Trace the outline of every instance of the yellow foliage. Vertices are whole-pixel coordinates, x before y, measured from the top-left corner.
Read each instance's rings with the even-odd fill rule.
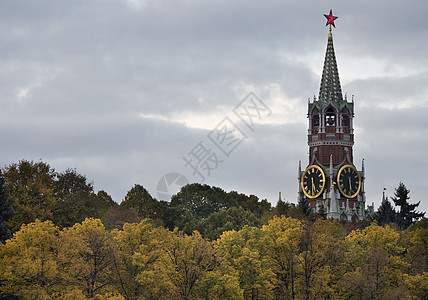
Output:
[[[6,291],[14,293],[24,298],[44,298],[48,295],[54,293],[58,287],[58,280],[59,272],[56,257],[56,253],[58,245],[58,228],[50,221],[43,222],[36,220],[35,222],[22,226],[21,230],[16,233],[13,238],[7,241],[5,245],[0,248],[0,280],[4,280],[5,285],[0,287],[0,291]]]
[[[375,249],[379,248],[384,249],[391,255],[403,252],[404,248],[400,246],[398,242],[399,238],[399,233],[388,225],[384,226],[379,226],[375,221],[371,225],[362,230],[356,230],[351,232],[346,238],[346,240],[352,242],[357,246],[361,248],[370,249]]]
[[[428,272],[423,272],[422,274],[418,274],[411,276],[413,275],[404,274],[404,282],[405,284],[408,288],[410,293],[411,299],[426,299],[428,295]]]
[[[187,235],[177,229],[170,231],[164,228],[154,228],[151,221],[145,220],[135,224],[125,224],[122,230],[107,231],[99,219],[88,219],[69,228],[60,230],[49,221],[43,222],[38,220],[23,227],[0,248],[0,292],[12,293],[21,299],[107,299],[115,300],[132,299],[321,299],[329,298],[342,299],[395,299],[424,299],[428,293],[427,255],[428,251],[427,228],[413,227],[400,233],[390,226],[381,227],[374,223],[361,230],[356,230],[347,235],[340,223],[328,220],[302,221],[290,218],[275,216],[261,228],[245,226],[242,230],[224,232],[218,240],[211,242],[203,238],[199,232]]]

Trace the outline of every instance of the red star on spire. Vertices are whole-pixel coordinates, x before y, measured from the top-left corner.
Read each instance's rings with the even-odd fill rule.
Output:
[[[333,25],[334,28],[335,26],[334,21],[339,17],[333,16],[332,11],[331,9],[329,15],[324,14],[325,18],[326,16],[327,21],[326,26],[329,25]]]

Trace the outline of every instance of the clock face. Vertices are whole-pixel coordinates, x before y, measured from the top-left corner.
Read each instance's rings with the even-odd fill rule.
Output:
[[[306,196],[311,199],[316,198],[321,195],[325,186],[325,176],[322,168],[316,165],[310,165],[304,172],[301,179],[301,186],[303,191]]]
[[[360,190],[361,186],[361,179],[359,174],[355,167],[351,165],[345,165],[340,168],[337,177],[337,183],[340,191],[345,197],[349,198],[353,198],[357,196]]]

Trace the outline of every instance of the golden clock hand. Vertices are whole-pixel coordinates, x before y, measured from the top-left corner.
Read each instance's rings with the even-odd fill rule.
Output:
[[[312,183],[312,193],[315,194],[315,186],[314,182],[313,177],[311,177]]]
[[[350,177],[348,177],[349,183],[349,190],[351,191],[352,190],[351,181]]]

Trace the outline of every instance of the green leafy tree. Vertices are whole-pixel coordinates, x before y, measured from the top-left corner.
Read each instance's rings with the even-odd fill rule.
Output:
[[[18,163],[9,165],[3,169],[3,175],[6,180],[4,186],[9,192],[9,197],[12,201],[12,206],[15,212],[13,217],[9,219],[8,223],[12,232],[18,231],[22,224],[27,224],[33,222],[37,219],[44,221],[52,219],[54,215],[54,207],[56,200],[54,196],[53,186],[56,174],[53,168],[51,168],[47,163],[22,160]]]
[[[416,209],[419,206],[420,202],[413,204],[411,204],[407,201],[411,198],[409,196],[410,190],[407,189],[404,183],[400,182],[398,187],[395,190],[394,196],[392,199],[395,205],[399,207],[399,211],[398,211],[396,221],[398,225],[401,229],[405,229],[414,223],[418,220],[425,215],[425,213],[417,212]]]
[[[77,173],[75,169],[69,169],[57,175],[57,179],[54,184],[55,196],[57,199],[55,206],[55,215],[54,220],[56,224],[62,228],[72,226],[76,223],[80,223],[87,218],[103,218],[110,206],[115,204],[109,195],[103,191],[99,191],[96,195],[94,192],[92,183],[88,183],[86,176]]]
[[[189,235],[198,228],[199,221],[209,217],[212,214],[234,207],[241,207],[246,211],[253,213],[260,220],[264,215],[264,219],[269,219],[272,209],[271,204],[265,199],[259,202],[259,198],[253,195],[249,196],[232,191],[227,193],[221,188],[196,183],[185,185],[176,195],[171,198],[171,201],[165,213],[165,223],[172,231],[175,226]]]
[[[135,210],[140,218],[149,218],[160,221],[164,218],[164,212],[166,208],[167,204],[163,201],[159,201],[153,198],[147,190],[141,185],[135,184],[127,193],[124,200],[121,202],[120,206],[126,208]]]
[[[198,222],[197,227],[200,233],[205,237],[211,240],[214,240],[220,237],[221,234],[225,231],[234,230],[238,231],[242,229],[245,225],[257,227],[261,225],[260,219],[255,216],[251,211],[247,211],[240,207],[231,207],[231,208],[210,214],[207,218],[203,219]]]
[[[171,206],[181,206],[182,210],[191,212],[195,217],[202,218],[208,217],[211,213],[220,211],[221,210],[230,207],[230,202],[226,192],[220,188],[210,186],[205,184],[193,183],[194,184],[189,184],[181,188],[180,192],[179,192],[171,198]]]
[[[229,202],[231,206],[242,207],[246,210],[250,211],[254,213],[256,217],[261,218],[264,212],[272,209],[270,202],[264,199],[260,202],[258,197],[254,195],[247,195],[234,191],[230,191],[232,192],[227,193],[229,197]]]
[[[303,219],[303,214],[299,206],[289,202],[286,202],[282,200],[278,200],[276,207],[275,206],[276,213],[279,217],[283,215],[287,217],[291,217],[297,219]]]
[[[225,191],[220,188],[207,185],[203,185],[198,183],[193,183],[182,187],[180,191],[175,195],[172,196],[171,201],[165,216],[166,224],[171,230],[175,227],[178,227],[186,233],[191,234],[196,228],[198,220],[208,217],[212,213],[218,212],[223,209],[231,207],[230,199]]]
[[[105,216],[108,211],[112,206],[116,206],[117,204],[108,193],[103,190],[99,190],[94,197],[90,198],[92,199],[92,203],[96,209],[94,211],[93,218],[105,219]]]
[[[2,177],[0,177],[0,242],[3,243],[8,239],[12,237],[7,221],[13,216],[13,209],[10,203],[6,192],[4,187],[5,179]]]

